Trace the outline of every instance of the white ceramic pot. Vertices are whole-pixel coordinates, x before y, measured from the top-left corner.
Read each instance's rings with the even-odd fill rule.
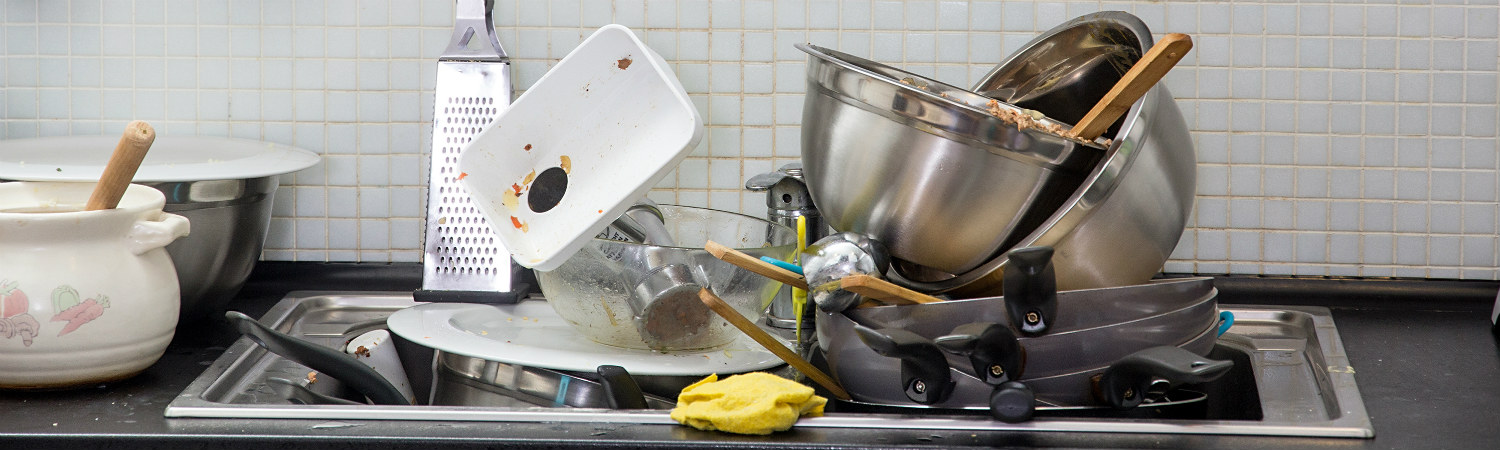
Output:
[[[0,388],[62,388],[125,379],[142,371],[158,360],[173,337],[180,306],[179,286],[171,260],[163,247],[189,232],[188,220],[180,216],[163,212],[164,196],[159,191],[142,185],[130,185],[116,210],[82,211],[94,184],[90,183],[40,182],[0,183]]]

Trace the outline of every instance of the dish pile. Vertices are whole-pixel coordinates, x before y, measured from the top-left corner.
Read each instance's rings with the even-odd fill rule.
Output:
[[[916,291],[966,298],[1001,294],[1000,276],[1008,250],[1042,245],[1057,248],[1058,289],[1067,290],[1141,284],[1159,269],[1183,232],[1195,189],[1195,155],[1186,124],[1165,86],[1150,87],[1098,141],[1070,140],[1068,125],[1054,118],[1073,118],[1103,100],[1119,88],[1129,72],[1113,69],[1145,59],[1155,40],[1140,19],[1122,12],[1103,12],[1076,18],[1039,36],[985,77],[971,92],[857,57],[810,45],[798,46],[810,55],[802,137],[804,173],[815,204],[834,230],[864,233],[886,244],[894,260],[888,277]],[[1030,110],[1000,101],[1025,101]],[[975,92],[1005,97],[998,100]]]
[[[698,301],[699,290],[710,289],[745,315],[759,318],[780,285],[720,261],[701,249],[708,240],[728,243],[755,255],[786,259],[794,252],[795,234],[788,228],[765,220],[721,211],[641,202],[647,191],[671,171],[701,139],[705,129],[695,107],[665,61],[623,25],[603,26],[560,61],[461,151],[457,177],[516,264],[533,269],[550,310],[540,312],[534,302],[506,305],[427,304],[396,314],[390,321],[392,332],[444,352],[496,362],[549,369],[593,372],[599,364],[617,364],[633,374],[703,375],[723,370],[756,370],[767,352],[737,346],[740,333]],[[688,366],[667,362],[687,354]]]

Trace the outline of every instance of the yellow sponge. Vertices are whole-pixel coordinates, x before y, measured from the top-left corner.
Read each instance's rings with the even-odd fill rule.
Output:
[[[800,416],[821,416],[828,399],[815,395],[813,388],[767,373],[755,372],[731,376],[720,381],[716,375],[711,375],[683,389],[671,414],[672,419],[689,426],[704,430],[719,430],[734,433],[763,435],[791,428]]]

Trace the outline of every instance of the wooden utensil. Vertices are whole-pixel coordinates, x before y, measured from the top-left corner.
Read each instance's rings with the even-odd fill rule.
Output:
[[[917,304],[938,302],[942,299],[914,291],[873,276],[860,274],[850,276],[840,279],[841,287],[846,290],[867,297],[894,304]]]
[[[146,122],[137,120],[129,123],[89,198],[85,210],[89,211],[111,209],[117,206],[153,142],[156,135],[154,129]]]
[[[942,300],[932,296],[916,292],[870,275],[851,275],[840,280],[842,288],[868,298],[891,304],[909,304],[937,302]],[[750,271],[803,290],[809,290],[805,277],[721,244],[709,240],[704,248],[715,257]],[[859,306],[882,306],[867,302]]]
[[[1072,129],[1070,133],[1085,141],[1092,141],[1104,132],[1142,96],[1160,80],[1193,46],[1191,39],[1187,34],[1172,33],[1165,36],[1148,50],[1114,86]]]
[[[849,394],[833,379],[828,375],[779,342],[776,338],[760,328],[706,288],[699,291],[700,300],[711,309],[772,353],[806,375],[812,380],[827,390],[836,397],[842,400],[852,400]]]
[[[719,259],[758,274],[800,289],[807,290],[808,286],[805,277],[726,246],[713,241],[708,241],[705,245],[705,250]]]

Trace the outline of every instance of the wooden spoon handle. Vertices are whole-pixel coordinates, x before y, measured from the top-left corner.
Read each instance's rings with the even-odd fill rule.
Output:
[[[105,168],[86,205],[88,211],[111,209],[115,208],[129,185],[156,136],[153,128],[145,122],[137,120],[129,123]]]
[[[705,245],[705,250],[717,258],[726,262],[799,289],[808,290],[808,286],[805,277],[790,271],[766,262],[752,256],[713,241],[708,241]]]
[[[1173,33],[1165,36],[1152,47],[1076,125],[1072,128],[1072,134],[1086,141],[1091,141],[1098,137],[1164,76],[1193,46],[1191,38],[1187,34]]]
[[[920,293],[869,275],[851,275],[840,280],[841,287],[845,290],[870,298],[896,304],[914,304],[939,302],[943,300],[932,296]]]
[[[834,379],[805,360],[768,333],[763,330],[707,289],[702,289],[699,294],[700,300],[707,306],[758,343],[781,359],[806,375],[812,380],[827,390],[836,397],[842,400],[852,400],[849,395]]]

